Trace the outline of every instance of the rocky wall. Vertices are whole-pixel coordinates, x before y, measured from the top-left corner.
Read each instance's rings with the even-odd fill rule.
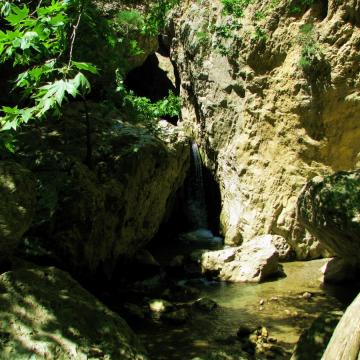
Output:
[[[296,219],[296,200],[303,185],[311,178],[336,171],[353,169],[360,166],[360,123],[358,115],[360,110],[360,94],[359,55],[360,39],[358,1],[315,1],[312,6],[302,6],[296,11],[296,1],[254,1],[245,9],[244,16],[234,21],[234,16],[224,14],[220,1],[187,1],[173,13],[168,26],[168,32],[172,36],[171,57],[177,65],[181,80],[181,94],[184,100],[183,123],[200,144],[205,164],[212,172],[220,185],[222,205],[221,224],[226,243],[238,244],[260,234],[270,233],[284,236],[296,251],[299,259],[319,257],[323,252],[317,240],[308,234]]]

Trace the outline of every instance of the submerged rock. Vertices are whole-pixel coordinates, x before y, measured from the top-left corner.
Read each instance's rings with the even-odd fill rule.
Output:
[[[12,254],[19,243],[23,234],[30,226],[35,211],[36,197],[36,184],[34,175],[28,170],[16,163],[8,161],[0,161],[0,261],[5,259]]]
[[[219,306],[218,305],[214,300],[205,297],[203,298],[198,299],[194,302],[194,306],[199,309],[208,312],[210,312]]]
[[[312,233],[334,254],[342,258],[348,263],[356,265],[360,268],[360,170],[350,172],[341,172],[325,177],[317,177],[308,182],[301,192],[298,201],[298,216],[303,225]]]
[[[123,319],[108,309],[93,296],[84,289],[66,273],[53,267],[47,268],[32,267],[0,274],[0,358],[23,360],[31,358],[62,359],[82,359],[143,360],[147,359],[145,351],[134,334]]]

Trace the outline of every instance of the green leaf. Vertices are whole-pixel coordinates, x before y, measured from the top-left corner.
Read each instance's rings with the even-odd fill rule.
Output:
[[[74,81],[74,83],[75,87],[81,91],[83,95],[90,92],[91,87],[89,82],[85,76],[85,75],[80,72],[75,76]]]
[[[84,62],[79,62],[73,61],[70,63],[76,67],[76,68],[80,70],[84,70],[89,72],[93,74],[98,74],[98,70],[96,66],[90,63]]]
[[[29,14],[29,10],[27,6],[25,5],[21,8],[14,5],[13,5],[11,10],[13,11],[6,17],[6,21],[10,23],[10,25],[15,26],[19,25],[23,20],[27,18]]]

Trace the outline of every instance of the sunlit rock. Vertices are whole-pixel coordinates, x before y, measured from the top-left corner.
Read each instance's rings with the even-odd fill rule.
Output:
[[[279,255],[277,250],[268,237],[258,237],[245,243],[239,247],[230,247],[223,250],[204,252],[201,256],[201,264],[204,272],[213,272],[218,273],[219,279],[232,282],[257,282],[262,281],[268,277],[277,274],[279,270],[278,259],[279,261]]]
[[[201,148],[204,162],[219,184],[221,195],[221,228],[227,245],[238,245],[264,233],[278,234],[284,237],[294,249],[298,259],[317,258],[326,254],[317,239],[307,233],[296,217],[296,203],[298,194],[305,183],[314,176],[360,167],[360,124],[358,115],[360,111],[358,44],[360,33],[356,2],[336,1],[313,2],[312,6],[303,6],[295,17],[288,2],[255,1],[246,7],[236,29],[231,29],[232,18],[223,14],[220,0],[204,2],[181,2],[181,8],[173,15],[169,27],[173,35],[171,56],[177,67],[181,80],[181,95],[183,99],[182,122]],[[305,71],[300,64],[303,47],[299,39],[303,24],[312,24],[311,42],[320,50],[319,58],[311,64],[310,71]],[[227,36],[221,36],[221,29],[227,29]]]

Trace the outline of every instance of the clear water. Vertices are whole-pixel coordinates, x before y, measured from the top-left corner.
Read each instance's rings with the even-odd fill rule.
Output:
[[[277,338],[279,344],[290,351],[297,341],[302,330],[310,326],[313,319],[322,312],[344,309],[344,304],[335,298],[336,293],[348,294],[348,289],[340,288],[322,289],[320,279],[321,275],[320,269],[325,260],[317,260],[306,262],[295,262],[283,264],[284,270],[287,276],[278,280],[257,284],[239,284],[211,283],[197,282],[202,297],[209,297],[216,301],[220,306],[211,313],[204,313],[193,310],[191,319],[184,325],[167,325],[161,323],[137,330],[149,352],[152,359],[161,360],[187,360],[197,356],[201,357],[210,350],[232,350],[240,348],[240,344],[236,337],[236,333],[240,325],[264,325],[268,330],[270,336]],[[304,296],[304,292],[311,292],[311,297]],[[349,294],[348,300],[355,294]]]

